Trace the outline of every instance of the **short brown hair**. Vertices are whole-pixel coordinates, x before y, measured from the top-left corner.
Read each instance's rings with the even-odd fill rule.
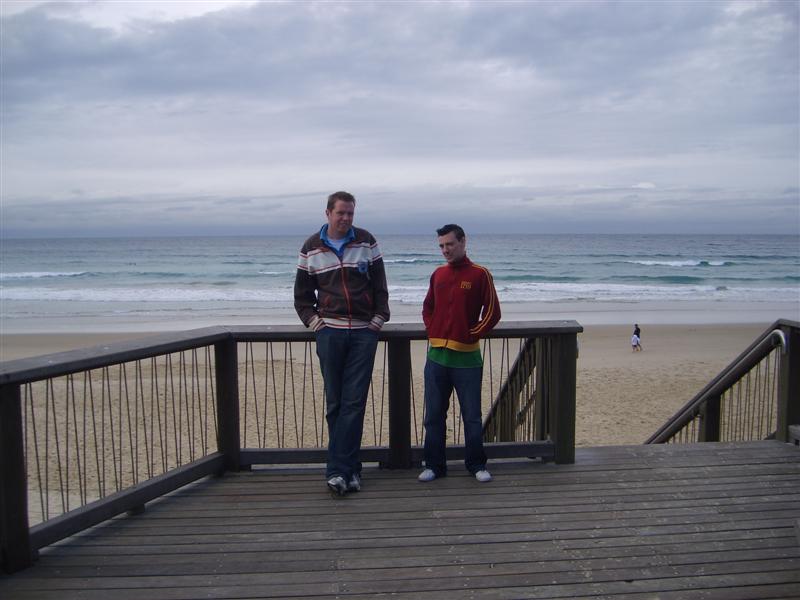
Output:
[[[328,197],[327,210],[333,210],[334,207],[337,201],[342,201],[354,204],[355,205],[356,201],[354,196],[348,192],[342,191],[337,191],[332,194]]]

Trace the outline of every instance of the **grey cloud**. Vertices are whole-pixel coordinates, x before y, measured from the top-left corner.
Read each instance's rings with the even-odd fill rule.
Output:
[[[288,99],[303,91],[333,91],[352,97],[375,97],[419,85],[460,89],[496,77],[507,64],[602,98],[604,90],[615,90],[617,102],[637,95],[643,79],[654,83],[661,69],[678,69],[698,53],[698,45],[710,43],[712,55],[726,54],[723,59],[788,73],[792,62],[763,60],[778,56],[788,60],[793,55],[792,31],[785,32],[778,40],[762,42],[760,57],[733,47],[723,34],[712,40],[713,27],[724,17],[724,3],[574,3],[477,3],[470,5],[404,3],[339,5],[309,3],[265,4],[148,28],[125,35],[49,17],[36,10],[11,17],[5,29],[11,51],[6,57],[7,78],[12,83],[33,73],[54,84],[58,81],[45,76],[61,72],[82,84],[66,90],[123,91],[139,95],[202,92]],[[785,2],[768,7],[771,18],[782,17],[790,27],[797,19]],[[748,17],[730,35],[748,35],[763,9]],[[492,61],[497,69],[480,70],[479,65]]]
[[[456,220],[473,232],[608,232],[669,233],[679,229],[691,232],[722,233],[764,232],[793,233],[800,218],[800,205],[794,197],[773,197],[757,194],[730,197],[723,191],[698,195],[695,191],[673,190],[642,194],[624,194],[617,190],[607,190],[605,194],[579,196],[560,189],[518,189],[454,186],[448,189],[414,189],[404,193],[388,190],[365,190],[360,195],[356,221],[378,233],[407,233],[411,231],[430,231],[444,223]],[[74,203],[42,202],[3,207],[3,226],[6,234],[14,237],[46,232],[56,235],[73,235],[76,228],[95,236],[141,232],[174,232],[182,234],[265,234],[291,233],[300,235],[315,230],[323,221],[325,194],[302,194],[293,202],[242,203],[240,198],[213,197],[159,198],[96,198]],[[59,220],[46,226],[41,220],[42,212],[59,212]],[[765,207],[754,215],[750,209],[754,203]],[[414,211],[403,212],[414,199]]]
[[[35,213],[29,199],[50,200],[49,212],[76,215],[86,209],[88,224],[123,214],[128,222],[145,228],[154,215],[166,215],[158,227],[260,227],[266,213],[302,228],[318,222],[324,197],[339,186],[375,192],[374,202],[359,207],[359,214],[387,227],[425,227],[454,204],[474,213],[475,226],[515,227],[516,217],[503,209],[529,206],[545,212],[522,212],[534,224],[617,227],[630,221],[630,202],[644,227],[652,227],[643,211],[659,217],[658,226],[679,226],[682,215],[730,203],[745,228],[770,212],[780,229],[796,215],[791,191],[785,203],[779,190],[797,190],[799,149],[798,3],[769,1],[737,6],[722,2],[340,3],[291,2],[239,7],[169,23],[139,22],[119,33],[75,20],[70,6],[43,6],[2,18],[4,221],[26,223]],[[170,220],[185,206],[195,207],[196,221]],[[655,182],[657,189],[632,189],[639,182]],[[97,198],[117,198],[108,207]]]

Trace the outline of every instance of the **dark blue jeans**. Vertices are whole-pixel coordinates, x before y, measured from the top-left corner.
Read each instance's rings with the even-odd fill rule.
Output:
[[[329,436],[326,478],[339,475],[348,480],[354,473],[361,474],[361,464],[358,459],[361,443],[366,402],[371,379],[378,339],[377,333],[368,329],[343,330],[324,327],[316,335],[316,347],[324,382],[326,397],[326,417]]]
[[[465,449],[465,465],[468,471],[473,474],[485,468],[487,459],[483,449],[481,409],[482,368],[449,368],[427,359],[424,372],[425,388],[425,408],[426,412],[424,421],[425,433],[424,450],[425,466],[433,470],[438,477],[446,475],[447,469],[445,450],[446,442],[446,420],[449,407],[449,399],[455,387],[460,406],[464,431]]]

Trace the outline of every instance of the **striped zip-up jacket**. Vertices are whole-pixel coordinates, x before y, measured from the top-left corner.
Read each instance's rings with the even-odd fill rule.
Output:
[[[465,258],[456,264],[446,264],[436,269],[431,276],[428,292],[424,301],[422,314],[431,347],[441,347],[463,352],[470,352],[479,349],[479,340],[499,322],[501,315],[500,306],[491,273],[485,268]]]
[[[294,289],[294,304],[299,317],[306,326],[316,330],[322,326],[321,319],[327,327],[347,329],[364,328],[371,324],[378,329],[389,319],[388,289],[382,256],[376,240],[369,232],[360,228],[352,227],[352,238],[342,248],[340,253],[325,243],[320,231],[307,239],[300,251]]]

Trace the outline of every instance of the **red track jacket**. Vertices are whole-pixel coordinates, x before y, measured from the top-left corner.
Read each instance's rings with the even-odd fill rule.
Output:
[[[444,347],[458,351],[467,352],[479,349],[479,340],[499,322],[501,315],[499,302],[491,274],[486,268],[472,262],[465,256],[462,261],[454,265],[446,264],[436,269],[431,276],[428,292],[424,301],[422,315],[431,346],[436,347]]]

